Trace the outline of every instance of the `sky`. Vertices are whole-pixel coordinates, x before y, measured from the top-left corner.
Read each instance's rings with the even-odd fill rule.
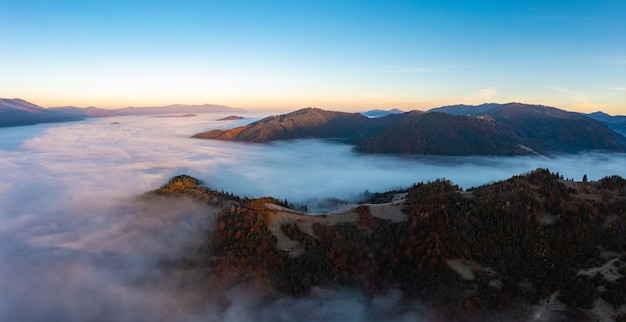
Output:
[[[45,107],[70,105],[109,108],[176,104],[218,104],[251,109],[295,109],[310,106],[336,110],[361,111],[376,108],[427,109],[441,105],[519,102],[548,105],[574,111],[589,112],[602,110],[611,114],[626,114],[626,0],[521,1],[480,0],[373,1],[155,1],[72,1],[0,0],[0,97],[24,99]]]

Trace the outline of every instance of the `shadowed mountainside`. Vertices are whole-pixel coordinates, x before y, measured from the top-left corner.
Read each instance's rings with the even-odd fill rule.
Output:
[[[435,108],[429,110],[429,112],[442,112],[454,115],[490,115],[490,110],[501,105],[502,104],[488,103],[478,105],[454,105]],[[622,115],[615,115],[613,116],[600,111],[587,114],[581,114],[602,123],[603,123],[613,130],[621,134],[626,136],[626,116]]]
[[[46,109],[21,99],[4,99],[0,98],[0,127],[31,125],[43,123],[50,123],[76,121],[84,119],[85,118],[68,113]]]
[[[357,289],[372,296],[394,289],[400,290],[407,300],[418,299],[431,305],[430,314],[452,320],[478,320],[509,309],[514,310],[521,304],[541,306],[545,318],[552,314],[565,320],[584,319],[598,300],[626,313],[626,180],[617,176],[606,177],[596,182],[576,182],[564,179],[544,169],[538,169],[533,172],[465,191],[445,180],[417,184],[404,192],[393,192],[394,197],[382,204],[373,203],[358,205],[338,213],[307,216],[272,198],[242,199],[201,187],[191,177],[179,176],[157,192],[166,195],[188,194],[220,205],[220,198],[226,198],[216,229],[191,265],[209,273],[206,282],[213,288],[229,288],[241,285],[254,285],[271,289],[273,293],[303,296],[315,288],[332,289]]]
[[[356,150],[360,152],[371,153],[418,154],[451,155],[511,155],[525,154],[529,152],[519,147],[520,142],[513,133],[489,120],[477,118],[460,116],[454,116],[442,113],[428,113],[426,114],[417,114],[409,116],[384,131],[357,143]]]
[[[512,155],[536,153],[575,153],[594,150],[626,152],[626,138],[599,122],[580,114],[545,106],[510,103],[506,104],[485,104],[476,108],[466,105],[439,108],[426,113],[416,111],[399,114],[392,114],[378,118],[367,118],[361,114],[327,111],[315,108],[308,108],[282,115],[269,117],[247,125],[228,130],[215,130],[193,135],[197,138],[261,143],[272,141],[305,138],[341,139],[356,146],[357,151],[369,153],[456,155]]]
[[[626,136],[626,116],[622,115],[618,115],[612,116],[608,114],[601,112],[593,112],[595,113],[585,114],[589,117],[605,124],[615,131],[625,136]]]
[[[520,138],[523,144],[539,151],[548,151],[574,153],[589,150],[623,151],[626,144],[626,138],[612,130],[607,125],[579,113],[565,111],[556,108],[539,105],[532,105],[517,103],[510,103],[506,104],[484,104],[477,106],[462,105],[443,107],[430,110],[430,112],[442,112],[457,115],[487,116],[508,127]]]

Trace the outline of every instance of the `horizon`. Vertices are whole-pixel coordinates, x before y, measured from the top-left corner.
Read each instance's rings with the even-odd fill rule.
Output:
[[[613,115],[624,114],[626,98],[626,36],[621,30],[626,30],[626,3],[609,1],[563,3],[539,1],[514,3],[485,0],[445,2],[432,1],[370,2],[334,2],[294,3],[273,1],[262,4],[244,0],[234,5],[223,3],[152,1],[86,3],[27,0],[16,3],[1,3],[0,35],[12,49],[0,51],[1,96],[20,98],[44,107],[72,106],[114,109],[135,106],[193,105],[214,104],[253,110],[292,110],[312,106],[330,110],[359,111],[378,109],[426,110],[435,107],[459,104],[477,105],[487,102],[520,102],[545,105],[585,113],[600,111]]]
[[[307,108],[317,108],[325,110],[353,113],[363,113],[373,111],[386,111],[399,110],[402,112],[418,111],[427,112],[432,109],[450,106],[462,105],[475,106],[475,107],[487,104],[497,104],[501,105],[512,104],[535,105],[550,107],[560,109],[569,112],[574,112],[586,114],[598,113],[598,112],[607,114],[611,116],[622,116],[625,114],[616,114],[601,110],[591,111],[576,111],[565,109],[555,106],[550,106],[543,104],[539,104],[520,102],[507,102],[503,103],[491,102],[486,102],[474,104],[464,104],[462,103],[428,107],[423,109],[404,109],[397,107],[393,107],[385,108],[375,107],[364,109],[338,109],[326,108],[315,106],[306,106],[280,109],[278,108],[264,108],[252,109],[234,106],[220,104],[206,103],[194,104],[178,103],[144,106],[126,106],[110,108],[90,105],[91,106],[76,106],[70,105],[48,106],[44,106],[23,98],[6,98],[0,97],[0,100],[21,100],[47,109],[62,108],[79,108],[83,109],[92,108],[97,108],[107,110],[113,110],[129,108],[173,107],[174,106],[216,106],[242,110],[242,112],[281,112],[288,113]]]

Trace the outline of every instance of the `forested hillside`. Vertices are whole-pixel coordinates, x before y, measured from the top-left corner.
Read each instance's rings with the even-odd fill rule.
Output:
[[[195,138],[262,143],[271,141],[307,138],[340,139],[355,146],[357,151],[367,153],[450,155],[516,155],[525,154],[576,153],[584,151],[599,151],[626,152],[626,138],[600,122],[583,115],[550,107],[517,103],[503,104],[485,104],[477,107],[467,106],[451,106],[432,110],[428,113],[415,111],[375,118],[368,118],[359,113],[348,113],[328,111],[315,108],[308,108],[282,115],[272,116],[247,125],[228,130],[214,130],[196,134]]]
[[[272,198],[244,199],[195,186],[189,179],[186,185],[171,184],[158,192],[164,194],[191,193],[216,203],[220,197],[228,201],[218,218],[217,227],[192,265],[206,269],[209,283],[229,287],[242,284],[263,285],[279,293],[301,296],[308,293],[313,287],[357,289],[372,296],[390,289],[399,289],[408,297],[425,301],[443,315],[453,319],[463,312],[483,313],[507,308],[516,303],[538,304],[552,296],[571,308],[589,309],[599,299],[617,308],[626,305],[626,180],[617,176],[606,177],[596,182],[573,182],[542,168],[501,182],[462,191],[452,183],[444,180],[417,184],[407,190],[402,207],[403,220],[393,220],[381,215],[376,204],[364,204],[343,214],[310,217],[285,208],[286,204]],[[332,216],[346,216],[346,220],[330,220]]]

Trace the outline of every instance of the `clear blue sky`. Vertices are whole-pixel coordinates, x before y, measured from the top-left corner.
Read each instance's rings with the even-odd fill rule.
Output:
[[[25,99],[43,106],[73,105],[112,108],[130,106],[213,103],[248,108],[276,108],[293,109],[310,106],[341,110],[363,110],[373,108],[425,109],[447,104],[522,101],[587,112],[603,110],[613,114],[626,114],[626,0],[544,1],[296,1],[66,1],[0,0],[0,97]]]

